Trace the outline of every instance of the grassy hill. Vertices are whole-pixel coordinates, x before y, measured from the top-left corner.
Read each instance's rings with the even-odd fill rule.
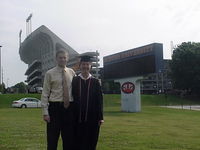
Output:
[[[199,126],[200,122],[200,113],[199,111],[172,109],[157,107],[159,105],[171,104],[190,103],[190,101],[181,99],[170,95],[166,100],[163,95],[142,95],[142,111],[138,113],[126,113],[120,111],[120,95],[104,95],[104,118],[105,122],[101,128],[98,146],[97,150],[174,150],[199,150],[200,146],[199,142],[200,136],[200,130]],[[46,149],[46,125],[42,119],[41,109],[19,109],[9,108],[13,99],[17,99],[26,96],[39,98],[41,95],[0,95],[0,150],[41,150]],[[62,148],[60,139],[58,150]]]
[[[167,98],[163,95],[143,95],[142,94],[141,99],[142,106],[152,106],[169,105],[180,105],[182,104],[186,105],[195,104],[199,104],[200,102],[188,100],[186,99],[182,99],[178,97],[169,95],[168,94]],[[20,98],[27,97],[34,97],[40,99],[41,95],[39,94],[1,94],[0,97],[0,108],[6,108],[11,107],[12,101],[22,99]],[[120,104],[120,98],[121,98],[119,94],[107,94],[105,95],[104,96],[104,106],[106,107],[110,107],[110,106],[114,107]]]
[[[142,106],[155,106],[172,105],[182,105],[199,104],[200,102],[196,101],[189,100],[187,99],[183,99],[179,97],[171,95],[168,95],[166,98],[165,95],[142,95],[141,98],[141,102]],[[108,95],[104,95],[104,101],[105,107],[114,107],[118,105],[120,105],[120,100],[121,96],[120,95],[106,94]]]

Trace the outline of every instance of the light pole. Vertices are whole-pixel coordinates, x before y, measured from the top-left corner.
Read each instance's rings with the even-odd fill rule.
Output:
[[[159,94],[159,88],[158,77],[158,73],[156,71],[156,85],[157,89],[156,87],[157,92],[156,90],[157,93],[155,94]]]
[[[3,66],[2,68],[2,80],[1,81],[3,85],[3,82],[4,84],[3,79],[4,73],[3,75],[4,71],[3,73]]]
[[[22,30],[20,30],[19,35],[19,48],[21,45],[21,40]]]
[[[1,50],[2,46],[0,44],[0,85],[1,83],[1,72],[2,74],[1,70],[2,72],[1,67]]]
[[[164,81],[163,76],[163,72],[161,72],[162,85],[162,93],[164,93],[164,86],[163,79]]]
[[[97,50],[96,52],[96,56],[95,54],[96,62],[95,61],[96,65],[96,68],[95,69],[96,73],[95,74],[97,79],[99,79],[99,70],[98,66],[99,66],[98,62],[98,58],[99,54]]]
[[[32,16],[32,13],[31,13],[26,20],[26,36],[28,36],[32,31],[32,24],[31,20]]]
[[[164,71],[160,70],[159,71],[161,75],[161,84],[162,90],[161,88],[161,93],[165,93],[164,92],[163,79],[163,72]]]
[[[7,78],[7,89],[9,86],[9,78]]]

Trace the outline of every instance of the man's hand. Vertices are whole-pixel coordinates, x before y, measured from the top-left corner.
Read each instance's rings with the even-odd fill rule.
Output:
[[[103,124],[104,122],[104,120],[99,120],[99,126]]]
[[[47,122],[48,124],[50,121],[50,116],[48,115],[44,115],[43,118],[43,120]]]

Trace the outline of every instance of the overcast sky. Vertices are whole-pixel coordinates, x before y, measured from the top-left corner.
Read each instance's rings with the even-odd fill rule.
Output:
[[[0,0],[0,45],[2,45],[2,60],[4,76],[3,77],[6,85],[11,86],[26,79],[25,72],[28,66],[20,60],[18,49],[19,47],[19,40],[18,36],[20,28],[23,30],[22,37],[22,41],[24,40],[26,26],[25,19],[30,15],[28,14],[33,13],[32,24],[33,31],[42,25],[48,26],[47,27],[73,48],[80,53],[88,51],[94,51],[98,50],[100,52],[101,66],[103,56],[155,42],[163,43],[164,47],[164,58],[170,58],[171,54],[170,49],[170,41],[173,41],[174,45],[189,41],[200,42],[200,0]]]

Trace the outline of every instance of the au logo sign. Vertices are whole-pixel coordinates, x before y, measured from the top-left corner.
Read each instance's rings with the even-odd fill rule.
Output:
[[[129,94],[134,92],[135,88],[135,85],[131,82],[127,82],[123,83],[123,85],[121,86],[121,90],[125,93]]]

